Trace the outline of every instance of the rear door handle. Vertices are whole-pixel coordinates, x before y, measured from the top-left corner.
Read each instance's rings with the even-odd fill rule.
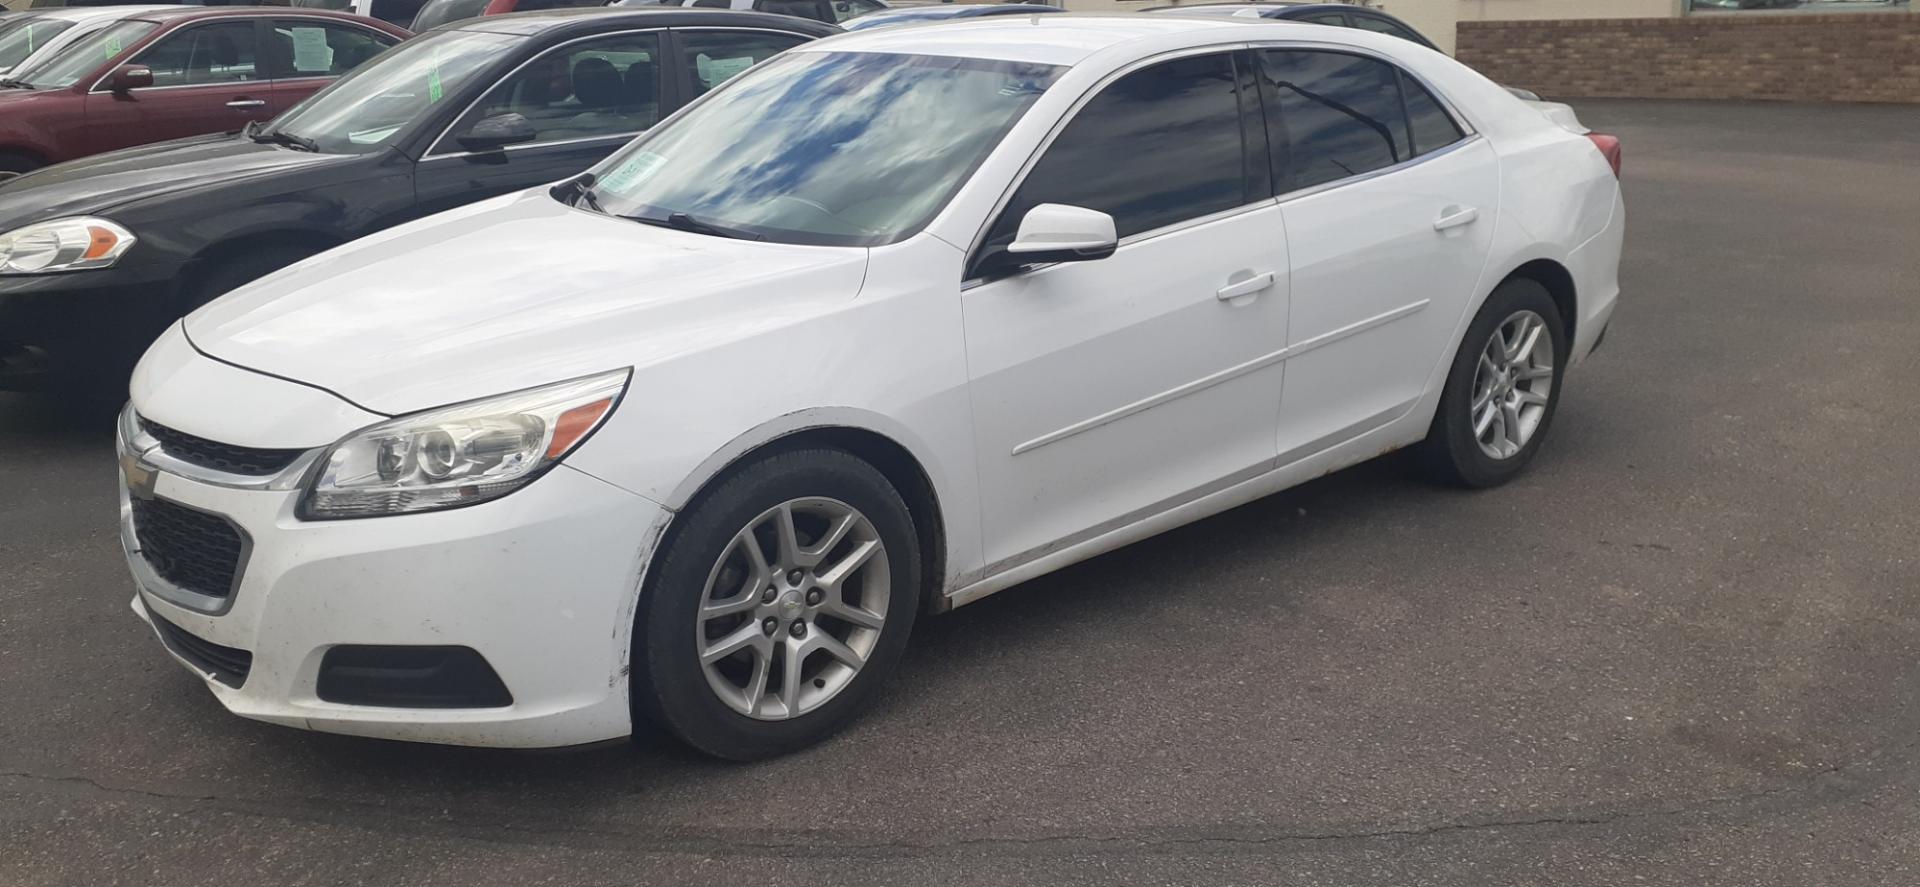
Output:
[[[1478,208],[1470,207],[1450,206],[1444,209],[1440,218],[1433,225],[1435,231],[1443,231],[1471,224],[1478,219]]]
[[[1276,280],[1276,274],[1270,271],[1255,275],[1245,280],[1230,284],[1217,290],[1216,296],[1219,301],[1230,301],[1258,293],[1272,287]]]
[[[227,107],[237,109],[259,107],[267,104],[264,100],[240,98],[225,103]]]

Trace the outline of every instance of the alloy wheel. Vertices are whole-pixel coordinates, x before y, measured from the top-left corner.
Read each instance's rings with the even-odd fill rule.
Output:
[[[709,573],[696,620],[696,647],[710,689],[733,711],[760,720],[785,720],[812,712],[845,690],[872,655],[886,620],[891,580],[885,546],[872,522],[852,506],[831,498],[811,497],[786,501],[761,513],[735,534]]]
[[[1520,310],[1495,327],[1478,360],[1470,406],[1473,433],[1482,452],[1496,460],[1510,459],[1520,453],[1538,430],[1554,394],[1555,368],[1554,340],[1540,314],[1530,310]]]

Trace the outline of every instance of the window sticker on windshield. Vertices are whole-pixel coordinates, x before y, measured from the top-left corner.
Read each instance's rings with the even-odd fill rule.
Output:
[[[602,185],[611,191],[623,191],[652,175],[665,161],[665,157],[649,152],[642,151],[635,154],[599,180]]]
[[[439,102],[443,95],[442,85],[440,73],[441,59],[437,46],[432,54],[428,76],[428,95],[430,104]]]
[[[122,42],[119,35],[109,35],[105,42],[105,56],[110,59],[122,51]]]
[[[754,59],[750,56],[727,58],[711,58],[703,53],[696,57],[696,68],[700,79],[710,87],[720,84],[746,70],[754,64]]]

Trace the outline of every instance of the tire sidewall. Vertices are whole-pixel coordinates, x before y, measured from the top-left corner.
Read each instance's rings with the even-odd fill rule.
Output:
[[[1549,432],[1563,395],[1570,349],[1562,316],[1549,292],[1534,280],[1516,279],[1502,284],[1489,296],[1467,330],[1451,368],[1435,424],[1453,475],[1464,485],[1488,488],[1507,482],[1525,468],[1535,456]],[[1537,428],[1519,453],[1506,459],[1496,459],[1483,452],[1472,429],[1471,400],[1480,354],[1499,325],[1520,310],[1530,310],[1544,318],[1554,349],[1554,371],[1551,396]]]
[[[677,528],[670,528],[643,589],[633,655],[637,673],[633,685],[635,715],[646,716],[699,750],[725,759],[748,760],[772,756],[812,744],[841,728],[861,711],[903,655],[919,604],[920,555],[912,518],[902,498],[880,472],[851,455],[834,450],[800,450],[774,455],[742,467],[683,511]],[[711,569],[735,534],[751,520],[780,502],[812,496],[829,496],[856,508],[871,521],[886,548],[891,585],[886,622],[871,655],[848,686],[826,703],[800,717],[779,721],[754,720],[733,710],[714,694],[698,661],[695,620]]]

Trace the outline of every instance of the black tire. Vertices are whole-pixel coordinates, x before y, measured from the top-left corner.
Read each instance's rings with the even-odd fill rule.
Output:
[[[9,180],[42,167],[46,164],[31,156],[12,152],[0,152],[0,185],[4,185]]]
[[[315,254],[315,249],[293,246],[271,246],[250,251],[238,256],[218,260],[198,275],[184,293],[183,315],[235,289]]]
[[[1416,454],[1423,471],[1438,482],[1485,489],[1503,484],[1519,474],[1534,457],[1548,433],[1562,393],[1569,346],[1564,321],[1554,300],[1542,285],[1528,278],[1505,281],[1491,294],[1473,320],[1452,363],[1443,394],[1426,439],[1419,447]],[[1472,407],[1481,355],[1490,345],[1496,330],[1517,313],[1529,310],[1545,321],[1544,335],[1550,336],[1553,351],[1551,385],[1537,425],[1516,452],[1498,459],[1484,450],[1473,428]]]
[[[636,618],[631,689],[633,710],[697,750],[726,760],[747,761],[780,755],[814,744],[843,728],[862,712],[903,655],[918,607],[922,557],[911,515],[900,493],[871,465],[841,450],[797,449],[760,458],[733,469],[725,479],[699,495],[676,519],[654,560]],[[755,719],[721,701],[699,660],[701,624],[697,617],[711,577],[720,568],[737,533],[780,504],[811,497],[826,497],[852,507],[867,518],[885,550],[887,613],[864,663],[838,691],[812,709],[785,720]],[[784,644],[786,631],[776,631],[772,639]]]

